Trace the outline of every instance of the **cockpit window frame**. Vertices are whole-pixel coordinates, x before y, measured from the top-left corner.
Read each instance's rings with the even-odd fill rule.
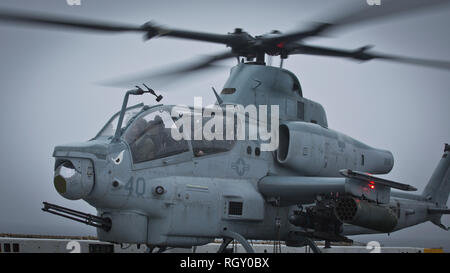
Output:
[[[124,139],[125,134],[129,128],[135,121],[153,112],[158,111],[166,111],[171,113],[172,107],[160,104],[147,108],[136,115],[130,120],[129,124],[125,127],[121,136],[121,142],[127,145],[128,151],[130,155],[131,159],[132,169],[137,170],[163,166],[185,162],[192,161],[193,156],[193,152],[192,147],[190,141],[185,140],[187,144],[187,150],[179,153],[168,155],[163,157],[159,157],[144,161],[136,162],[134,161],[131,147],[129,143]]]
[[[229,152],[233,150],[237,143],[236,134],[237,118],[236,120],[234,116],[233,118],[234,126],[234,131],[235,135],[233,140],[226,140],[226,135],[224,130],[223,140],[209,140],[212,141],[230,141],[232,142],[227,149],[221,151],[217,151],[206,153],[202,155],[199,155],[196,150],[197,148],[198,150],[198,146],[194,145],[194,142],[199,141],[209,141],[207,140],[196,140],[192,139],[188,141],[191,147],[194,159],[195,158],[205,158],[213,156],[222,155]],[[224,126],[227,118],[230,118],[225,115],[224,117],[223,115],[224,121]],[[204,125],[205,126],[204,120],[201,121],[203,122],[202,129]],[[191,128],[193,134],[194,128]]]
[[[185,140],[187,144],[188,149],[180,153],[152,159],[145,161],[136,162],[132,159],[131,161],[132,167],[133,170],[137,170],[149,168],[165,166],[175,164],[193,162],[200,159],[206,159],[210,157],[223,156],[224,154],[232,152],[237,145],[238,141],[234,140],[233,144],[231,146],[229,150],[213,153],[209,153],[202,156],[196,156],[194,152],[192,140]],[[125,140],[125,136],[127,131],[134,122],[140,118],[144,117],[152,112],[161,110],[171,113],[173,106],[162,106],[159,110],[155,107],[151,107],[130,119],[130,123],[125,127],[124,132],[121,137],[121,141],[127,145],[128,150],[130,157],[133,158],[132,151],[130,144]],[[190,111],[194,111],[191,107],[188,107]]]
[[[122,131],[125,131],[127,126],[128,128],[129,124],[131,124],[134,119],[141,114],[141,113],[146,111],[144,103],[140,103],[126,108],[125,111],[128,111],[137,108],[142,107],[143,109],[139,112],[135,114],[136,115],[132,117],[123,129],[125,129]],[[121,111],[119,111],[112,115],[112,116],[104,125],[99,131],[96,135],[92,140],[95,139],[99,138],[101,134],[106,128],[115,118],[119,116]],[[112,140],[114,136],[107,136]]]
[[[161,104],[157,104],[159,105],[147,106],[149,105],[144,105],[143,109],[131,118],[130,118],[128,122],[122,129],[122,131],[120,135],[120,137],[123,141],[123,135],[127,130],[130,125],[131,127],[131,125],[135,120],[148,111],[158,107],[164,106]]]

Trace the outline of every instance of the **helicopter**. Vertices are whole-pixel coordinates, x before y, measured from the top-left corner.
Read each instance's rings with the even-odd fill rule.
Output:
[[[313,240],[338,241],[349,241],[348,235],[374,233],[388,233],[427,221],[446,229],[440,222],[441,215],[449,213],[446,203],[450,190],[448,170],[449,164],[449,146],[445,144],[443,157],[422,194],[417,195],[390,190],[415,191],[412,186],[376,177],[371,174],[386,174],[393,168],[394,158],[389,151],[373,148],[359,141],[329,128],[325,111],[320,104],[304,97],[299,80],[293,73],[282,68],[283,61],[292,55],[301,54],[349,58],[361,61],[377,59],[449,69],[449,62],[425,60],[374,53],[366,46],[352,51],[308,45],[303,41],[361,21],[379,19],[389,15],[446,1],[428,1],[422,5],[398,1],[382,3],[391,13],[377,13],[370,9],[341,17],[331,23],[317,24],[308,30],[284,34],[276,32],[260,36],[252,36],[239,28],[228,34],[213,34],[167,28],[148,23],[141,26],[121,25],[54,17],[6,12],[0,13],[0,21],[111,32],[143,32],[147,40],[157,37],[172,37],[224,44],[232,50],[211,57],[191,67],[173,71],[174,75],[208,68],[217,61],[229,58],[238,58],[238,65],[234,67],[220,94],[213,90],[219,109],[237,105],[277,105],[279,109],[279,126],[274,126],[279,145],[274,151],[264,151],[262,140],[191,140],[171,141],[169,131],[172,127],[160,121],[169,118],[169,123],[195,112],[195,107],[174,112],[175,105],[138,105],[127,107],[129,95],[154,94],[158,103],[163,98],[150,87],[131,89],[125,95],[121,111],[115,114],[92,140],[82,143],[57,146],[54,151],[55,163],[54,185],[58,193],[70,200],[84,200],[97,209],[98,214],[94,216],[45,202],[43,210],[96,226],[99,240],[111,242],[146,244],[153,248],[184,247],[206,244],[217,238],[224,238],[219,253],[233,240],[240,242],[248,252],[253,252],[248,240],[283,240],[290,246],[310,245],[317,251]],[[280,67],[272,67],[265,64],[265,55],[281,57]],[[244,119],[244,128],[250,127],[251,120]]]

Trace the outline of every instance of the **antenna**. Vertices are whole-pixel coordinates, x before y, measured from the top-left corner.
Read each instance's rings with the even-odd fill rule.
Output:
[[[157,95],[154,90],[150,88],[144,83],[143,84],[145,88],[146,86],[147,90],[145,90],[156,97],[156,101],[159,102],[163,99],[163,96],[161,95]],[[140,89],[140,87],[136,86],[137,87]]]

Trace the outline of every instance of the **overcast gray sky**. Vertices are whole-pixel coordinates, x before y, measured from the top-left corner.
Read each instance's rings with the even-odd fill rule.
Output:
[[[93,137],[110,116],[120,108],[124,90],[98,85],[99,81],[149,69],[160,69],[193,59],[199,56],[224,51],[221,45],[171,39],[156,39],[144,42],[138,34],[111,35],[32,29],[0,25],[0,109],[1,113],[0,156],[0,232],[44,234],[96,234],[94,229],[40,211],[42,201],[47,201],[92,213],[96,210],[82,201],[68,201],[59,196],[53,187],[53,149],[55,145],[86,140]],[[392,151],[395,161],[393,171],[384,177],[413,185],[422,190],[442,155],[444,142],[450,142],[450,72],[433,69],[373,61],[362,64],[352,61],[320,57],[294,56],[285,61],[285,66],[299,77],[305,96],[322,104],[327,112],[329,127],[349,135],[370,145]],[[159,1],[81,0],[81,6],[68,6],[65,0],[0,0],[0,7],[15,8],[139,24],[152,20],[168,26],[218,33],[232,32],[235,27],[240,27],[254,35],[266,33],[274,29],[289,31],[326,18],[328,14],[341,10],[348,4],[365,5],[365,0],[304,0],[286,1],[240,0],[215,1],[207,0]],[[429,58],[450,60],[450,8],[442,9],[350,29],[335,36],[311,40],[317,44],[353,49],[366,45],[375,45],[376,51]],[[220,88],[225,82],[234,60],[223,62],[223,68],[193,76],[167,86],[159,83],[155,87],[163,92],[165,104],[193,104],[193,95],[202,96],[205,103],[215,102],[210,86]],[[430,247],[444,246],[450,251],[450,234],[428,223],[389,235],[359,236],[353,238],[360,241],[379,240],[386,245],[406,245]],[[151,105],[154,99],[148,96],[131,99],[130,104],[142,100]],[[450,226],[449,216],[444,216],[443,223]],[[273,58],[273,65],[278,64],[279,58]]]

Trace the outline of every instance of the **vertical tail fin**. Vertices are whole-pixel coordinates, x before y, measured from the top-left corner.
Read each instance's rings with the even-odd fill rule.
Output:
[[[431,202],[435,203],[439,207],[445,207],[449,196],[450,190],[450,145],[445,144],[444,153],[440,161],[434,171],[431,177],[422,194],[422,196]]]

